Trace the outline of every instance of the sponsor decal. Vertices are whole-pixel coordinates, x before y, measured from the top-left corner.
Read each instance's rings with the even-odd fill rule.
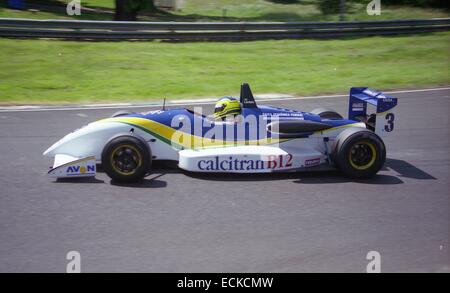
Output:
[[[91,173],[95,172],[95,165],[90,165],[84,166],[74,165],[76,166],[71,166],[67,167],[66,173],[71,174],[82,174]]]
[[[271,155],[267,157],[267,160],[255,159],[248,159],[236,158],[231,156],[227,158],[220,158],[217,156],[211,159],[207,159],[199,160],[197,164],[198,169],[204,171],[249,171],[253,170],[276,169],[280,169],[292,167],[293,156],[290,154],[285,155]]]
[[[243,104],[244,103],[245,104],[249,104],[254,105],[255,103],[255,101],[247,98],[244,98]]]
[[[272,117],[294,117],[303,118],[303,113],[299,113],[293,112],[292,113],[286,112],[282,112],[278,113],[262,113],[262,116],[271,118]]]
[[[364,103],[359,102],[355,102],[353,103],[352,104],[352,111],[363,111],[364,109]]]
[[[164,111],[162,110],[151,110],[153,111],[142,112],[143,115],[158,115],[164,113]]]
[[[316,166],[320,164],[320,158],[312,158],[314,159],[309,159],[305,161],[305,167],[309,167]]]

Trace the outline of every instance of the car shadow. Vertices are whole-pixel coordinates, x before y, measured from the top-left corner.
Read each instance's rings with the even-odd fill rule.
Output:
[[[231,174],[223,173],[219,176],[217,174],[208,174],[200,173],[184,172],[187,176],[201,180],[222,181],[266,181],[289,180],[294,180],[293,183],[306,184],[317,184],[340,183],[356,182],[360,183],[385,185],[400,184],[404,182],[395,176],[390,175],[378,174],[374,177],[369,179],[354,179],[346,177],[343,174],[336,170],[319,171],[315,170],[310,172],[280,173],[245,174]]]
[[[298,173],[237,173],[199,173],[182,170],[179,171],[189,177],[202,180],[217,181],[264,181],[279,180],[294,179],[298,177]]]
[[[165,175],[167,173],[163,173],[155,176],[154,175],[150,175],[151,178],[144,178],[143,180],[136,182],[131,183],[127,183],[117,182],[113,180],[110,180],[110,184],[116,186],[122,187],[143,188],[163,188],[167,187],[167,182],[162,180],[157,179]]]
[[[393,170],[399,174],[401,178],[402,177],[414,179],[425,180],[436,180],[438,179],[408,162],[407,161],[388,158],[386,161],[385,165],[382,169],[383,171],[388,169],[389,168]]]
[[[321,174],[314,174],[312,173],[308,174],[304,174],[294,181],[294,183],[303,184],[327,184],[334,183],[356,183],[376,185],[393,185],[405,183],[402,180],[395,176],[382,174],[378,174],[371,178],[365,179],[354,179],[346,177],[338,171],[327,171],[326,174],[322,171]]]
[[[262,173],[258,174],[252,173],[199,173],[187,171],[178,168],[176,162],[171,161],[167,162],[155,162],[151,174],[146,178],[138,182],[132,183],[122,183],[111,180],[111,185],[123,187],[144,188],[166,188],[168,182],[158,179],[167,174],[183,174],[189,177],[201,180],[210,181],[264,181],[291,180],[295,183],[302,184],[331,184],[353,182],[365,184],[382,185],[392,185],[405,183],[401,178],[407,178],[419,180],[435,180],[438,179],[423,170],[406,161],[402,160],[388,158],[384,166],[380,171],[387,171],[392,170],[399,175],[383,174],[378,174],[372,178],[368,179],[352,179],[347,177],[337,170],[319,170],[311,169],[299,172],[285,173]],[[91,177],[86,178],[69,178],[59,179],[55,182],[99,183],[104,183],[104,181]],[[98,171],[102,173],[100,165]]]
[[[94,177],[81,177],[79,178],[58,178],[53,182],[56,183],[91,183],[89,184],[96,183],[105,183],[104,180],[101,180]]]

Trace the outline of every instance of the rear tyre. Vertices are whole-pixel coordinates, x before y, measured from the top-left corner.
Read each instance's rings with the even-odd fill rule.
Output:
[[[111,118],[112,118],[128,115],[136,113],[134,112],[125,110],[121,110],[116,112],[112,115],[111,114]]]
[[[312,110],[310,113],[318,115],[323,119],[329,119],[334,120],[339,119],[343,119],[343,117],[338,113],[336,111],[324,108],[319,108]]]
[[[136,182],[143,179],[151,168],[151,152],[147,143],[142,139],[140,137],[128,135],[121,135],[112,138],[105,146],[102,153],[102,165],[103,169],[112,180],[119,182]]]
[[[333,156],[336,167],[342,171],[347,177],[358,179],[373,177],[383,166],[386,158],[386,149],[384,144],[380,137],[374,133],[369,131],[356,129],[349,129],[349,131],[344,131],[338,138]]]

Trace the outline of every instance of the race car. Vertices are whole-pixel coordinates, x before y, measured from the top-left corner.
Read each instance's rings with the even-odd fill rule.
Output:
[[[229,97],[219,100],[213,116],[204,115],[201,108],[192,110],[187,108],[165,109],[139,113],[121,111],[112,116],[89,124],[67,135],[43,152],[45,156],[54,157],[54,163],[48,172],[51,177],[62,178],[95,176],[98,164],[113,181],[132,182],[139,181],[152,172],[152,161],[165,160],[177,161],[179,168],[193,172],[224,173],[252,173],[289,172],[336,168],[351,178],[368,178],[374,176],[382,167],[386,158],[386,147],[381,137],[392,132],[395,128],[397,99],[365,87],[355,87],[350,89],[348,115],[346,119],[335,111],[321,108],[308,112],[262,105],[257,105],[249,85],[245,82],[241,87],[239,100]],[[374,113],[368,113],[368,106],[374,106]]]

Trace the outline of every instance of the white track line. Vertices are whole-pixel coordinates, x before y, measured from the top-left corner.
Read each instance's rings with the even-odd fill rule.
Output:
[[[119,103],[115,104],[97,104],[62,107],[37,106],[33,105],[27,106],[10,106],[0,107],[0,112],[35,112],[58,111],[90,110],[113,109],[142,108],[161,107],[163,103],[134,104],[128,103]],[[270,101],[296,100],[311,99],[319,99],[341,97],[346,97],[349,95],[340,94],[332,95],[310,96],[299,97],[293,96],[288,96],[280,94],[282,97],[255,99],[259,102]],[[167,106],[179,106],[202,105],[214,102],[217,100],[215,99],[199,99],[198,101],[188,100],[176,100],[166,103]],[[441,87],[439,88],[434,88],[410,90],[399,90],[382,92],[389,94],[425,92],[436,91],[450,90],[450,87]]]

